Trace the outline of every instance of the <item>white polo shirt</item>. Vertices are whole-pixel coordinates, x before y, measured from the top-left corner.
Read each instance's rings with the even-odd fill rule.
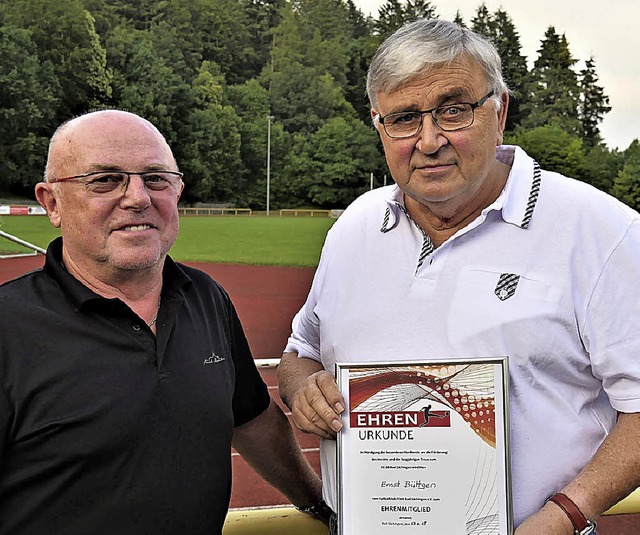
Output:
[[[385,361],[509,355],[512,476],[516,526],[543,505],[545,499],[572,479],[589,460],[615,422],[616,412],[640,412],[640,335],[637,325],[640,314],[640,215],[620,202],[588,185],[550,172],[536,170],[537,164],[519,147],[501,146],[496,157],[512,168],[501,196],[475,220],[434,250],[430,241],[405,214],[402,192],[395,185],[371,191],[354,201],[329,231],[307,302],[293,320],[293,331],[286,349],[321,362],[333,374],[335,362]],[[327,503],[336,508],[335,441],[321,441],[321,462]]]

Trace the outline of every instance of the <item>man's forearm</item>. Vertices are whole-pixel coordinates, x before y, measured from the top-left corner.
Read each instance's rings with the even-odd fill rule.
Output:
[[[321,480],[305,458],[295,438],[291,427],[286,417],[276,403],[272,401],[268,409],[258,417],[234,430],[233,446],[257,473],[286,496],[294,505],[303,507],[317,504],[322,499]]]
[[[640,451],[637,447],[640,436],[640,414],[621,414],[616,425],[597,451],[587,466],[570,482],[563,489],[553,489],[553,491],[560,491],[573,501],[587,519],[594,520],[640,485]],[[516,531],[516,535],[538,535],[542,533],[556,534],[573,533],[570,521],[565,513],[554,503],[548,501],[541,510],[524,521]]]
[[[562,491],[569,496],[578,506],[587,518],[595,518],[625,497],[640,485],[640,450],[638,446],[640,439],[640,413],[620,414],[617,422],[610,434],[599,448],[590,462]]]
[[[277,370],[279,386],[279,395],[287,406],[291,409],[291,403],[293,395],[307,378],[315,373],[324,369],[321,363],[307,358],[299,358],[297,353],[284,353]]]

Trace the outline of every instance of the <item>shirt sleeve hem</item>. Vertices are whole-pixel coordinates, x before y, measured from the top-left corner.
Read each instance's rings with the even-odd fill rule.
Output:
[[[307,345],[296,342],[289,340],[285,348],[284,352],[293,352],[297,353],[299,358],[308,358],[317,362],[321,362],[321,358],[319,352]]]

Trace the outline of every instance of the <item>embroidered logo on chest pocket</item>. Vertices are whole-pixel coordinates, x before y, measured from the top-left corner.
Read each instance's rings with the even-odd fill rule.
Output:
[[[520,275],[509,273],[504,273],[499,276],[498,282],[494,290],[495,295],[501,300],[503,301],[511,297],[515,294],[520,277]]]

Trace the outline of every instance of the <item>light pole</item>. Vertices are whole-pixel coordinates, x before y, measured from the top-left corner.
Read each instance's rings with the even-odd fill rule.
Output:
[[[268,126],[267,137],[267,159],[266,182],[266,216],[269,216],[270,210],[270,157],[271,135],[271,122],[275,117],[269,114],[267,117]]]

